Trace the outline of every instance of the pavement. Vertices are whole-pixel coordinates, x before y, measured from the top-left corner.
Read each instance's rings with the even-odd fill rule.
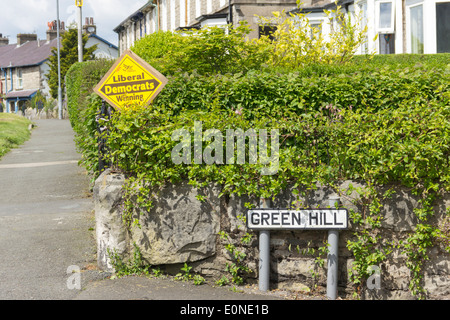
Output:
[[[77,164],[81,157],[76,151],[73,132],[69,120],[36,120],[31,139],[19,148],[13,150],[0,160],[0,300],[175,300],[182,301],[231,300],[235,301],[252,300],[285,300],[287,296],[273,292],[263,294],[254,287],[245,288],[243,293],[207,284],[196,286],[189,282],[175,281],[170,277],[160,277],[156,278],[132,276],[114,279],[111,274],[98,269],[96,262],[95,224],[94,209],[90,180],[85,170]]]

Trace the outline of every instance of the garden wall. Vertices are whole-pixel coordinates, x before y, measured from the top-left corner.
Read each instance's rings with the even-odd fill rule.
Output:
[[[312,65],[281,73],[263,66],[227,73],[215,73],[207,68],[210,55],[219,58],[216,53],[208,53],[199,65],[204,71],[194,71],[192,61],[198,61],[197,39],[188,48],[193,60],[187,59],[181,67],[171,54],[164,54],[168,61],[176,62],[172,73],[162,72],[170,78],[169,83],[150,107],[136,105],[114,113],[108,121],[100,120],[99,111],[106,105],[92,90],[113,63],[99,61],[75,64],[67,74],[68,109],[76,137],[77,148],[83,155],[81,163],[96,180],[95,191],[99,256],[99,264],[107,270],[113,267],[108,257],[114,250],[125,259],[132,254],[136,244],[147,262],[177,272],[186,261],[196,271],[215,280],[226,277],[235,283],[242,277],[249,282],[257,282],[258,243],[256,233],[249,237],[239,216],[245,213],[249,201],[256,205],[259,197],[276,196],[274,206],[285,207],[299,200],[306,206],[315,206],[336,191],[341,194],[343,206],[349,209],[351,229],[340,233],[340,297],[356,294],[363,298],[398,298],[423,297],[423,286],[430,298],[448,297],[450,238],[449,208],[450,176],[448,171],[450,146],[448,55],[416,55],[360,57],[348,64]],[[172,137],[176,129],[185,129],[195,141],[196,124],[201,123],[202,132],[224,132],[229,129],[256,130],[278,130],[280,139],[279,169],[276,175],[264,176],[260,170],[262,163],[241,165],[206,164],[202,165],[176,164],[171,156],[179,142]],[[272,232],[272,286],[323,292],[325,284],[326,232]],[[100,177],[99,140],[106,142],[106,160],[114,171],[127,175],[105,174]],[[369,267],[381,268],[380,290],[367,290],[366,280],[372,276]],[[246,64],[239,53],[235,60],[228,58],[229,47],[224,47],[226,65],[237,69]],[[145,46],[139,50],[142,57],[158,66],[159,57],[144,56],[154,51]],[[202,155],[213,155],[206,142]],[[220,155],[220,145],[214,144],[215,155]],[[334,188],[324,188],[317,185],[317,181]],[[100,135],[99,126],[109,128]],[[205,35],[203,46],[212,38]],[[220,41],[221,31],[217,43],[237,43]],[[251,199],[237,195],[254,195]],[[127,188],[134,183],[140,188]],[[222,156],[227,149],[224,143]]]
[[[123,221],[123,195],[124,175],[106,170],[95,182],[94,193],[99,267],[106,270],[113,270],[109,254],[114,251],[126,260],[133,254],[134,244],[139,248],[146,262],[151,265],[163,267],[168,271],[178,272],[185,261],[198,273],[215,281],[225,274],[226,264],[233,260],[225,246],[228,242],[218,236],[219,231],[226,231],[230,241],[246,254],[245,264],[253,271],[246,276],[247,282],[258,282],[258,237],[255,233],[248,245],[241,245],[238,239],[247,231],[245,225],[238,217],[246,212],[244,203],[249,201],[256,204],[258,200],[233,195],[220,197],[221,185],[212,185],[199,191],[186,183],[168,186],[162,190],[160,196],[149,212],[134,210],[134,217],[140,223],[127,228]],[[327,240],[327,231],[271,231],[271,289],[280,288],[305,292],[326,293],[326,256],[320,256],[317,249]],[[365,299],[414,299],[408,289],[411,273],[405,264],[406,257],[399,249],[392,252],[384,262],[379,265],[381,282],[377,289],[375,278],[368,280],[376,287],[370,290],[364,282],[356,289],[349,279],[354,258],[347,248],[347,241],[354,236],[351,221],[349,230],[340,232],[339,249],[339,297],[348,298],[356,291]],[[391,198],[383,203],[382,215],[384,219],[379,230],[384,239],[400,241],[413,231],[417,222],[413,209],[418,205],[417,199],[404,188],[398,187]],[[423,284],[430,299],[450,299],[450,256],[445,250],[443,243],[436,242],[428,251],[429,260],[425,262]],[[306,206],[328,206],[327,199],[335,194],[330,188],[320,186],[317,190],[308,191],[306,197],[301,199]],[[450,224],[446,212],[450,207],[450,196],[448,193],[436,202],[434,219],[437,225]],[[288,188],[274,200],[273,207],[284,208],[292,206],[299,197]],[[341,201],[342,206],[349,209],[358,210],[345,196]],[[201,202],[196,198],[199,194],[207,195],[207,201]],[[321,259],[325,259],[324,267],[319,266]],[[346,187],[347,181],[341,187]]]

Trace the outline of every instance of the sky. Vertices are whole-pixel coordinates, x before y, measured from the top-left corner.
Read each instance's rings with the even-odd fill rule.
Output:
[[[39,39],[46,39],[47,23],[57,19],[57,0],[0,0],[0,32],[4,37],[8,35],[10,45],[17,42],[16,37],[18,33],[37,33]],[[116,45],[118,44],[118,35],[112,30],[116,27],[129,16],[145,4],[148,0],[84,0],[82,9],[83,25],[86,17],[93,17],[97,28],[97,35]],[[65,22],[66,27],[77,20],[77,8],[75,5],[76,0],[59,0],[59,10],[60,20]]]

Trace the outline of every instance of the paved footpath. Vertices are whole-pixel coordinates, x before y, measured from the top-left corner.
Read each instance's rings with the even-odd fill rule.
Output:
[[[92,209],[93,201],[89,194],[89,180],[84,170],[77,165],[80,155],[74,150],[73,133],[68,120],[38,120],[32,134],[32,138],[21,147],[13,150],[0,160],[0,299],[71,299],[76,297],[77,292],[68,289],[66,284],[68,276],[67,271],[68,267],[76,265],[81,268],[94,259],[94,238],[90,230],[94,225]]]
[[[253,293],[238,293],[222,288],[214,288],[208,285],[196,286],[186,283],[164,279],[150,279],[142,277],[130,277],[112,280],[107,278],[108,275],[96,269],[93,202],[89,188],[89,180],[84,169],[77,165],[80,156],[75,150],[72,130],[68,120],[36,120],[31,139],[21,147],[13,150],[0,160],[0,300],[141,300],[257,300],[276,299],[280,297]],[[67,283],[78,283],[67,270],[72,266],[80,267],[81,290],[68,287]]]

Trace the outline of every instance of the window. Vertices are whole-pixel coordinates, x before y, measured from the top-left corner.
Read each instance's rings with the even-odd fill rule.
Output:
[[[376,24],[378,32],[383,33],[394,33],[394,9],[395,7],[392,1],[378,1],[376,8],[376,17],[377,21]]]
[[[379,34],[379,53],[382,54],[394,54],[395,52],[395,34],[391,34],[385,33],[387,34]]]
[[[358,2],[357,5],[357,9],[356,13],[357,17],[361,19],[361,28],[365,28],[367,25],[368,20],[367,13],[367,4],[364,0],[364,2]],[[359,48],[361,54],[367,54],[368,52],[368,44],[369,40],[367,35],[366,33],[366,38],[364,43],[361,45],[360,50]]]
[[[418,5],[410,7],[410,35],[411,49],[411,53],[420,54],[424,54],[424,45],[423,22],[423,5]]]
[[[444,3],[436,3],[436,29],[437,53],[441,53],[450,52],[450,5],[449,1]]]
[[[276,30],[277,28],[274,26],[259,26],[259,38],[261,38],[263,36],[269,36],[267,37],[271,40],[274,40],[274,36],[273,34]]]
[[[392,28],[392,3],[390,2],[383,2],[379,3],[379,28],[382,29],[388,29]]]
[[[23,87],[23,74],[22,69],[16,69],[17,83],[17,87],[18,89],[22,89]]]
[[[379,54],[390,54],[395,53],[395,33],[394,14],[395,4],[391,1],[379,1],[376,5],[376,28],[378,35],[378,50]]]
[[[311,40],[314,36],[315,35],[320,35],[322,32],[322,22],[320,21],[315,20],[310,22],[311,32],[311,36],[310,34]]]

